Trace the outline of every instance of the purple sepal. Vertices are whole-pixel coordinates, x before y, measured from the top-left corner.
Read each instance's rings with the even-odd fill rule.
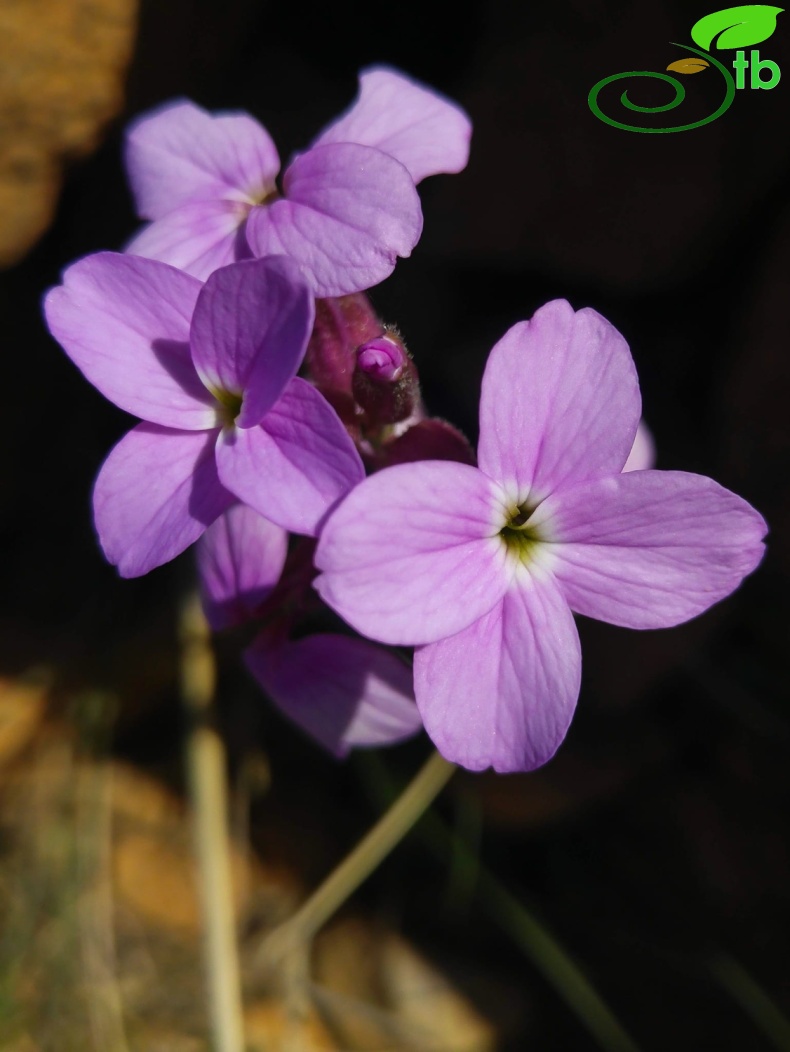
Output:
[[[468,440],[458,429],[442,419],[432,418],[417,422],[401,435],[381,448],[376,464],[380,468],[423,460],[439,460],[454,461],[474,466],[476,462],[475,454]]]

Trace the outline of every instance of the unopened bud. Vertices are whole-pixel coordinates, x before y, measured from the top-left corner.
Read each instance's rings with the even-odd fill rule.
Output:
[[[316,311],[314,327],[306,353],[306,365],[309,378],[325,393],[336,390],[351,395],[351,379],[356,363],[356,351],[359,346],[381,334],[384,327],[364,293],[357,293],[334,299],[320,299],[316,301]]]
[[[371,378],[374,382],[393,383],[401,378],[407,361],[407,357],[402,346],[385,335],[361,345],[357,353],[357,369]]]
[[[356,364],[352,379],[352,389],[355,400],[367,417],[369,426],[380,427],[403,421],[412,415],[419,402],[419,383],[416,369],[403,344],[395,334],[385,333],[359,346],[357,353]]]

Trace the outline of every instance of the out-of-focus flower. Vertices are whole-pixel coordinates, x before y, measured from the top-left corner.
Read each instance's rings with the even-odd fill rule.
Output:
[[[427,731],[446,758],[472,769],[529,770],[548,760],[566,735],[579,692],[581,664],[579,640],[571,611],[632,628],[668,627],[692,618],[734,590],[762,558],[765,521],[744,500],[707,478],[685,472],[623,471],[640,420],[641,402],[633,360],[622,336],[594,310],[575,311],[564,301],[554,301],[537,312],[531,321],[515,325],[492,350],[482,384],[478,468],[458,463],[421,462],[390,467],[369,478],[346,497],[324,523],[316,554],[317,588],[323,599],[361,633],[388,644],[415,645],[415,696]]]
[[[296,377],[314,321],[313,297],[294,262],[283,256],[233,264],[214,273],[205,284],[162,262],[105,252],[75,263],[64,272],[63,284],[47,293],[45,311],[50,330],[85,376],[112,402],[144,420],[116,445],[101,468],[94,490],[94,521],[105,554],[123,576],[138,576],[171,559],[195,541],[211,523],[238,498],[286,529],[312,535],[331,506],[365,475],[361,460],[335,412],[313,386]]]
[[[309,558],[298,553],[286,570],[287,533],[243,504],[237,504],[221,515],[207,530],[196,545],[203,603],[210,625],[216,630],[237,627],[260,618],[266,623],[245,653],[246,664],[275,705],[293,722],[339,758],[354,748],[394,744],[417,733],[423,725],[414,701],[411,670],[400,658],[369,641],[329,632],[314,633],[298,639],[289,638],[305,613],[315,614],[315,606],[325,610],[310,586],[314,572]]]
[[[126,251],[168,262],[204,279],[216,268],[249,255],[286,254],[298,262],[317,297],[339,296],[372,287],[391,274],[398,256],[408,256],[421,235],[422,215],[415,184],[428,175],[461,171],[467,164],[471,124],[459,106],[392,69],[374,68],[361,72],[359,96],[350,109],[322,132],[307,151],[296,156],[276,185],[281,161],[267,131],[246,113],[210,114],[189,101],[178,100],[136,120],[127,136],[126,159],[130,181],[140,216],[152,221],[129,245]]]

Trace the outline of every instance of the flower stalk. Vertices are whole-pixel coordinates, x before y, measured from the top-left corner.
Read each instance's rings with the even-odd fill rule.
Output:
[[[187,718],[186,758],[193,815],[203,923],[205,963],[213,1046],[217,1052],[244,1052],[242,1002],[230,860],[224,747],[213,722],[216,667],[208,628],[197,594],[193,593],[186,600],[180,613],[181,665],[181,694]]]
[[[367,878],[412,828],[444,787],[457,768],[434,751],[413,780],[356,847],[307,900],[295,915],[267,936],[259,949],[256,960],[259,965],[274,966],[300,945],[308,944],[327,921]]]

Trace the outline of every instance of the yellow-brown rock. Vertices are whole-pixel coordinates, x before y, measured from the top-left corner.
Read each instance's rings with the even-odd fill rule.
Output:
[[[122,108],[124,78],[134,42],[137,20],[137,0],[4,0],[0,7],[0,266],[7,266],[22,258],[49,226],[56,204],[65,161],[89,153],[97,145],[102,129]]]

